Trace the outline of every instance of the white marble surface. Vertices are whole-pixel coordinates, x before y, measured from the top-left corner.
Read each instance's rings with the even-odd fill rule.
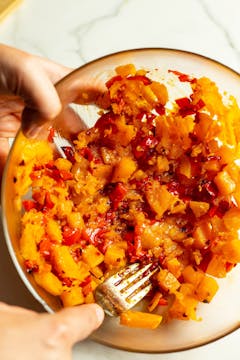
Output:
[[[240,68],[240,0],[86,0],[23,0],[22,4],[0,24],[0,41],[27,51],[47,57],[72,67],[77,67],[86,62],[103,55],[120,50],[143,47],[162,47],[182,49],[202,54],[217,60],[231,67],[239,72]],[[114,360],[120,358],[124,360],[151,360],[155,359],[164,360],[198,360],[202,359],[235,360],[239,359],[239,349],[240,333],[239,331],[217,342],[191,351],[168,354],[157,355],[135,354],[112,349],[87,341],[77,345],[73,352],[73,359],[79,359],[92,360],[97,358],[101,360]],[[17,304],[40,310],[40,306],[35,302],[19,280],[8,256],[4,243],[2,233],[0,247],[0,299]]]

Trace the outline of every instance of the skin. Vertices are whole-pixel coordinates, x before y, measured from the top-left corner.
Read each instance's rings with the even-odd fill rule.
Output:
[[[28,54],[19,50],[0,44],[0,179],[9,149],[8,138],[14,136],[21,125],[26,136],[34,136],[39,126],[55,118],[61,112],[61,104],[54,86],[55,83],[69,73],[71,69],[42,58]],[[64,309],[54,314],[39,314],[33,311],[0,303],[0,352],[2,360],[14,360],[20,357],[25,360],[32,359],[34,354],[34,360],[71,360],[71,349],[75,343],[84,339],[102,323],[104,316],[103,310],[96,304],[83,305]]]

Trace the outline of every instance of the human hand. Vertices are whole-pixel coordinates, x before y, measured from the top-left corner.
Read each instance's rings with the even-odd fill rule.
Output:
[[[21,123],[22,113],[25,106],[22,126],[25,134],[30,135],[37,126],[39,121],[50,120],[56,117],[61,110],[61,103],[53,84],[69,73],[71,69],[42,58],[28,54],[22,51],[0,44],[0,178],[4,166],[8,151],[8,137],[14,137]]]
[[[0,351],[2,360],[14,360],[18,358],[26,360],[60,360],[71,360],[71,348],[76,342],[84,339],[102,323],[104,315],[102,309],[96,304],[83,305],[70,308],[66,308],[54,314],[39,314],[33,311],[0,303]]]

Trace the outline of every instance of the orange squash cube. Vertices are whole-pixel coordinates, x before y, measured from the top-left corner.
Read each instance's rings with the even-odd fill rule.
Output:
[[[63,291],[63,287],[61,281],[51,272],[35,272],[37,273],[33,273],[34,278],[37,284],[45,290],[52,295],[57,296],[61,295]]]
[[[227,171],[223,170],[224,171],[219,172],[214,179],[215,184],[217,185],[218,189],[222,195],[227,195],[233,193],[236,188],[236,184]]]
[[[204,273],[200,270],[198,269],[194,269],[193,266],[189,265],[182,271],[182,274],[185,282],[195,285],[193,286],[196,287],[197,287],[200,282],[201,282],[204,277]]]
[[[91,267],[89,268],[94,268],[104,261],[104,256],[95,246],[90,244],[82,251],[82,259]]]
[[[123,157],[120,161],[116,166],[113,172],[112,182],[127,182],[131,176],[136,170],[137,169],[137,165],[135,161],[129,157]]]
[[[82,292],[82,288],[78,286],[74,287],[69,288],[69,290],[65,290],[60,296],[62,302],[64,307],[69,307],[83,304],[84,302],[84,297]]]
[[[217,281],[213,278],[205,275],[201,281],[198,285],[195,291],[196,296],[199,301],[209,303],[215,295],[218,290],[219,287]]]
[[[152,329],[156,329],[160,324],[162,320],[162,316],[161,315],[145,313],[143,312],[131,311],[129,310],[120,314],[120,324],[123,325],[130,327],[139,328]]]
[[[195,201],[191,201],[190,200],[189,205],[194,214],[197,218],[202,216],[208,212],[210,205],[206,202]]]
[[[164,269],[162,271],[161,269],[157,275],[157,280],[160,287],[164,290],[169,292],[170,293],[174,293],[180,286],[180,284],[176,277],[170,272],[168,270]]]

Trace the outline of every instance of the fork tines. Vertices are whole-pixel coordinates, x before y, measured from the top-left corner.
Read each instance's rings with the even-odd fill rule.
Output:
[[[97,288],[95,295],[96,296],[96,300],[104,309],[106,313],[112,316],[118,316],[122,312],[127,310],[133,307],[141,300],[145,297],[150,290],[152,285],[151,286],[150,278],[158,269],[158,265],[153,263],[143,266],[139,263],[135,263],[123,269],[109,278]]]

